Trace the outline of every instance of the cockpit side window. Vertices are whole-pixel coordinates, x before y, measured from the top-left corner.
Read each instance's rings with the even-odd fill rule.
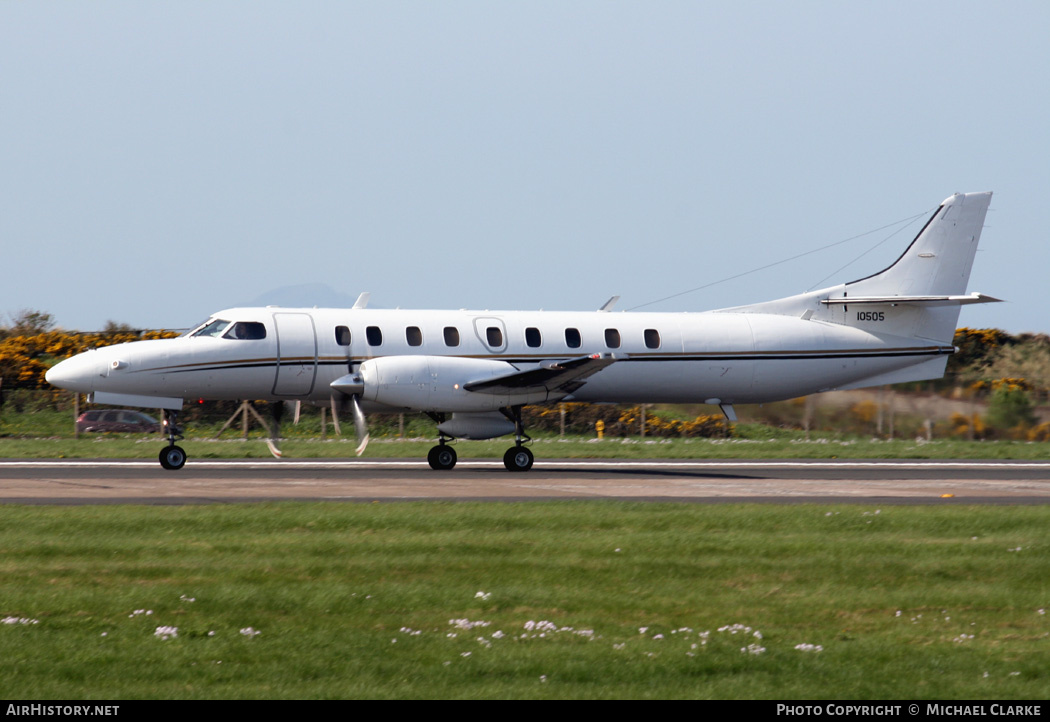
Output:
[[[247,340],[260,340],[266,338],[266,333],[265,324],[258,322],[236,322],[222,337],[229,338]]]
[[[206,337],[204,336],[216,337],[221,336],[231,323],[229,320],[215,319],[191,334],[196,337]]]

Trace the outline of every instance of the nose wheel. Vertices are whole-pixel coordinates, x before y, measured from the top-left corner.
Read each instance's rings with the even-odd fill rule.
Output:
[[[452,447],[447,445],[443,442],[429,450],[427,460],[432,469],[445,471],[453,469],[457,462],[457,455],[455,451]]]
[[[164,425],[168,433],[168,446],[161,450],[158,457],[161,466],[166,470],[179,470],[185,465],[187,458],[186,452],[180,447],[176,445],[176,441],[183,438],[177,425],[177,411],[164,409]]]

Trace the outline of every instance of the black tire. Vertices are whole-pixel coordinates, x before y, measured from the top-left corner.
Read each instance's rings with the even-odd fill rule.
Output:
[[[534,456],[530,449],[523,446],[517,446],[508,449],[504,456],[504,464],[507,470],[521,472],[527,471],[532,468],[534,461]]]
[[[457,455],[454,449],[447,445],[439,445],[432,448],[428,454],[427,460],[432,469],[436,470],[447,471],[453,469],[457,462]]]
[[[186,452],[179,446],[172,445],[162,449],[159,455],[159,460],[162,467],[167,470],[179,470],[185,465],[187,457]]]

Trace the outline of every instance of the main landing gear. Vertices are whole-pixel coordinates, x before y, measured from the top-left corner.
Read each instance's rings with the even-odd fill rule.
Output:
[[[183,438],[177,425],[177,411],[164,409],[164,426],[168,432],[168,446],[162,449],[159,455],[159,461],[162,467],[167,470],[179,470],[185,465],[187,457],[186,452],[180,447],[176,445],[176,441]]]
[[[510,409],[510,413],[503,413],[515,423],[515,446],[506,451],[503,459],[505,467],[508,471],[523,472],[531,469],[534,462],[534,456],[530,449],[522,445],[531,439],[524,431],[521,415],[521,407],[517,406]]]
[[[508,449],[503,456],[504,467],[509,471],[522,472],[530,470],[534,463],[534,455],[524,444],[532,439],[524,431],[521,415],[521,406],[500,411],[515,424],[515,446]],[[454,468],[457,462],[457,455],[455,449],[447,443],[452,438],[439,430],[438,445],[431,448],[427,456],[427,461],[432,469],[442,471],[448,471]],[[445,414],[433,413],[427,413],[436,423],[441,424],[445,422]]]

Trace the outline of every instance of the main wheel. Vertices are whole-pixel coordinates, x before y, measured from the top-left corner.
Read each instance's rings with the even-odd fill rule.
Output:
[[[508,449],[504,456],[503,460],[506,468],[510,471],[527,471],[532,468],[534,461],[534,455],[529,449],[523,446],[517,446]]]
[[[167,470],[179,470],[185,465],[187,457],[186,453],[180,446],[171,445],[162,449],[159,455],[159,461],[162,467]]]
[[[453,469],[457,462],[457,455],[454,449],[447,445],[442,444],[432,448],[428,454],[427,460],[432,469],[437,470],[449,470]]]

